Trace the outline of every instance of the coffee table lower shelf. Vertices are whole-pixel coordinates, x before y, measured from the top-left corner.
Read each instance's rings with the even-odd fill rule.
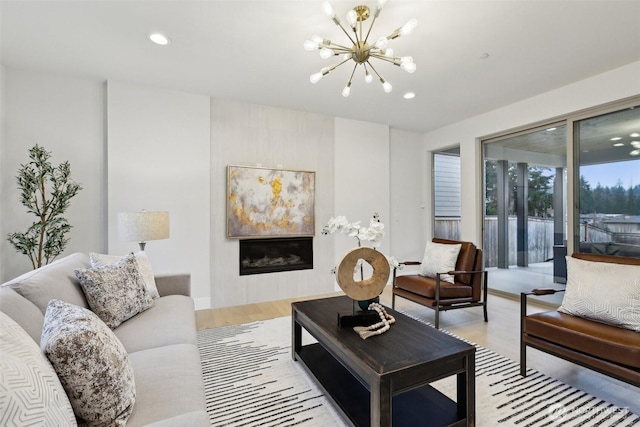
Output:
[[[320,344],[316,343],[300,347],[300,351],[296,353],[296,358],[314,378],[346,419],[354,426],[370,426],[370,395],[366,387],[359,381]],[[394,427],[414,426],[461,426],[466,425],[466,420],[458,415],[456,402],[429,385],[399,394],[393,397],[392,405],[393,409],[392,418]]]

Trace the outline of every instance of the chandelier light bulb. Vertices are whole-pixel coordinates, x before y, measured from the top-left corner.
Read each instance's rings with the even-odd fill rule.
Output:
[[[323,76],[323,74],[322,72],[318,72],[316,73],[315,73],[310,76],[310,82],[313,84],[317,83]]]
[[[416,64],[412,62],[402,62],[400,65],[401,68],[409,73],[414,73],[416,70]]]
[[[333,56],[334,56],[334,51],[330,49],[326,48],[321,48],[319,52],[320,53],[320,57],[324,59],[327,59]]]
[[[348,22],[351,27],[355,29],[357,22],[357,15],[356,11],[352,9],[353,10],[348,11],[346,15],[347,22]]]
[[[409,56],[405,56],[400,58],[401,63],[412,63],[414,62],[413,57]]]
[[[349,97],[350,93],[350,85],[348,85],[344,87],[342,91],[342,96],[346,98],[347,97]]]
[[[387,47],[388,43],[389,40],[385,37],[380,37],[376,42],[375,46],[379,49],[384,49]]]
[[[311,41],[312,41],[319,45],[324,44],[324,38],[318,35],[314,35],[311,37]]]
[[[383,88],[386,93],[390,93],[392,90],[392,85],[387,81],[383,81]]]
[[[319,46],[317,42],[310,40],[306,40],[303,45],[304,49],[308,51],[318,50]]]
[[[380,10],[383,8],[387,1],[388,0],[378,0],[377,3],[377,9]]]
[[[368,71],[365,71],[365,79],[364,79],[366,83],[371,83],[373,80],[373,76]]]
[[[410,20],[401,28],[400,32],[400,36],[401,35],[405,36],[413,34],[414,31],[417,26],[417,19],[414,18]]]
[[[328,1],[325,1],[322,6],[325,13],[328,17],[332,19],[335,18],[336,14],[332,6],[331,5]]]
[[[393,49],[389,48],[382,53],[386,56],[384,57],[393,57],[394,52]]]

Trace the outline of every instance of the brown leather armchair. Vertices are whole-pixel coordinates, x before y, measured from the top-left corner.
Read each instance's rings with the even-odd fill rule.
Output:
[[[471,307],[482,306],[484,311],[484,322],[488,321],[487,304],[487,286],[488,274],[483,268],[483,255],[482,250],[476,247],[473,243],[434,238],[432,242],[443,244],[462,244],[458,257],[455,271],[437,273],[436,278],[426,277],[418,274],[398,275],[393,270],[392,308],[395,308],[395,300],[396,296],[402,297],[435,310],[435,327],[439,329],[439,311],[444,311]],[[454,276],[454,284],[441,280],[441,274],[450,274]],[[401,265],[421,265],[419,261],[400,262]]]

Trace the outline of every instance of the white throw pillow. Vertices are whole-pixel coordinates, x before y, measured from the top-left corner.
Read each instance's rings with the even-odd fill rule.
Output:
[[[52,364],[69,398],[75,414],[90,426],[125,426],[133,410],[136,394],[133,369],[128,355],[123,345],[109,328],[92,311],[58,300],[52,300],[47,307],[41,342],[41,348]]]
[[[138,264],[133,254],[121,258],[116,264],[86,269],[74,270],[87,299],[91,310],[111,328],[115,328],[135,315],[152,307],[154,302],[146,288],[138,269]]]
[[[640,266],[589,261],[579,259],[567,256],[567,282],[565,294],[561,305],[557,310],[561,312],[640,332]]]
[[[42,352],[37,344],[14,320],[4,313],[0,312],[0,376],[2,380],[0,387],[0,425],[4,426],[15,425],[20,425],[28,420],[30,425],[53,426],[77,426],[75,416],[68,398],[53,367]]]
[[[426,245],[423,259],[420,268],[420,274],[427,277],[435,278],[437,273],[446,273],[455,269],[459,253],[462,245],[460,244],[446,244],[436,243],[429,241]],[[454,283],[454,277],[448,274],[440,275],[442,281],[443,280],[450,283]]]
[[[159,297],[159,293],[156,286],[155,277],[148,257],[144,251],[139,251],[134,254],[138,263],[139,271],[143,278],[145,285],[151,296],[154,299]],[[89,254],[91,265],[93,267],[100,267],[117,263],[123,256],[110,255],[94,253],[93,252]]]

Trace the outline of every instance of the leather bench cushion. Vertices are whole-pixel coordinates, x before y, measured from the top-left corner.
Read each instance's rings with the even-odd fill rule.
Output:
[[[526,316],[524,322],[524,330],[527,335],[551,341],[559,345],[606,360],[635,368],[640,368],[640,333],[630,330],[609,325],[554,311],[537,313]]]
[[[435,294],[436,282],[434,278],[425,277],[420,275],[404,275],[396,277],[395,286],[410,292],[429,298],[435,298]],[[471,286],[455,284],[441,281],[440,284],[440,298],[463,298],[472,296],[472,290]]]

